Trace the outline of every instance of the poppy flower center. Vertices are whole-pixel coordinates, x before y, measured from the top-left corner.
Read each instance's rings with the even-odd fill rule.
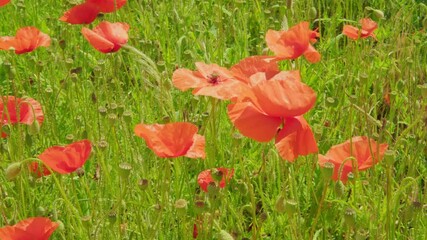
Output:
[[[212,73],[212,74],[208,76],[208,83],[215,85],[218,84],[220,80],[220,76],[216,73]]]

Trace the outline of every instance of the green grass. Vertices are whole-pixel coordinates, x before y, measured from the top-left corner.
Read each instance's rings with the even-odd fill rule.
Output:
[[[285,1],[224,1],[167,1],[131,0],[119,11],[105,15],[90,25],[96,26],[101,20],[129,23],[130,27],[128,46],[116,53],[104,55],[93,49],[80,33],[82,26],[68,25],[57,20],[71,5],[64,1],[16,1],[0,9],[0,36],[13,36],[21,26],[35,26],[52,37],[52,46],[17,56],[13,51],[0,51],[0,95],[29,96],[41,102],[45,115],[45,120],[38,135],[30,135],[25,125],[11,127],[9,138],[0,140],[0,168],[5,169],[12,163],[36,156],[49,147],[87,138],[94,143],[93,153],[85,165],[83,177],[75,174],[34,179],[24,170],[14,181],[7,181],[4,173],[0,173],[0,226],[10,225],[31,216],[45,216],[63,223],[63,228],[56,230],[51,239],[192,239],[193,223],[198,223],[200,239],[220,239],[219,231],[224,230],[238,239],[308,239],[313,235],[318,239],[427,239],[427,125],[427,97],[425,91],[427,72],[427,8],[422,6],[420,1],[355,1],[307,0],[294,2],[292,9],[287,9]],[[195,68],[194,63],[200,61],[229,67],[245,57],[266,53],[265,33],[270,29],[280,30],[286,16],[289,26],[308,19],[314,28],[318,27],[322,37],[314,47],[322,54],[322,61],[312,65],[302,58],[282,63],[283,70],[299,67],[303,81],[317,92],[317,104],[305,117],[315,133],[320,153],[324,154],[329,148],[354,136],[364,135],[389,144],[394,153],[392,162],[383,161],[343,187],[322,178],[316,155],[301,157],[294,163],[288,163],[278,156],[273,143],[261,144],[247,138],[238,138],[226,112],[227,102],[215,102],[206,97],[197,97],[172,87],[171,76],[176,67]],[[199,133],[206,137],[207,158],[202,160],[183,158],[159,159],[133,131],[135,124],[189,121],[199,126]],[[385,19],[378,20],[377,41],[370,39],[353,41],[341,35],[343,24],[356,24],[360,18],[373,16],[366,6],[384,11]],[[214,196],[200,192],[197,182],[198,172],[214,167],[235,168],[235,174],[231,182]],[[127,178],[120,177],[119,163],[130,163],[132,168]],[[174,205],[179,198],[188,201],[188,209],[182,214]],[[288,202],[285,212],[278,211],[277,200],[281,197]],[[383,102],[383,94],[390,92],[391,104],[388,109]],[[311,7],[317,8],[318,18],[310,19]],[[355,213],[354,223],[347,217],[350,207]],[[145,189],[138,184],[141,179],[148,179],[148,185]],[[123,111],[132,112],[131,118],[122,115]],[[146,55],[154,64],[143,58],[137,51]],[[101,114],[99,108],[107,108],[107,114]],[[195,206],[202,201],[206,204],[203,208]]]

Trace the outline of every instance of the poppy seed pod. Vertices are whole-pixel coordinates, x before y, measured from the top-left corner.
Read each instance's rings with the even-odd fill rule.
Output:
[[[145,190],[147,189],[149,184],[149,180],[147,179],[141,179],[138,181],[138,185],[141,190]]]
[[[394,162],[395,155],[395,151],[391,150],[386,150],[384,154],[384,162],[385,162],[387,166],[393,166]]]
[[[178,215],[180,216],[184,216],[187,210],[187,208],[188,202],[184,199],[178,199],[175,203],[174,205]]]
[[[297,213],[298,209],[297,208],[297,202],[295,200],[289,199],[285,201],[285,212],[289,215],[291,216],[292,215],[296,213]]]
[[[312,19],[316,19],[317,17],[317,11],[315,7],[312,7],[310,10],[309,15],[311,20]]]
[[[119,164],[119,173],[120,177],[124,180],[128,178],[131,170],[132,170],[132,165],[128,163],[124,162],[123,162]]]
[[[344,221],[347,226],[351,228],[354,228],[356,223],[356,214],[355,210],[349,207],[345,209],[344,214]]]
[[[373,12],[374,16],[378,19],[384,19],[384,12],[380,10],[376,9],[374,9]]]
[[[335,166],[334,164],[330,162],[326,162],[323,166],[323,168],[321,168],[321,172],[324,179],[328,181],[332,176],[334,171]]]
[[[5,175],[7,180],[10,181],[16,178],[20,173],[22,169],[22,165],[21,162],[16,162],[11,164],[6,168],[5,173]]]

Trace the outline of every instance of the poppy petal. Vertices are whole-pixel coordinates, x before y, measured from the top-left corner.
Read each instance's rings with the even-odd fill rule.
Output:
[[[42,217],[33,217],[21,221],[16,224],[12,226],[8,226],[0,228],[0,239],[5,240],[29,239],[33,239],[48,240],[52,234],[60,224],[53,222],[48,218]]]
[[[97,6],[98,7],[100,12],[107,13],[113,12],[119,9],[126,4],[127,0],[87,0],[87,2],[91,3]]]
[[[291,81],[301,82],[301,76],[299,70],[293,70],[291,71],[282,71],[275,75],[270,79],[270,81],[274,80],[278,80]]]
[[[84,165],[86,161],[89,157],[92,149],[90,140],[83,140],[81,141],[75,142],[66,146],[54,146],[47,149],[41,154],[38,157],[44,164],[48,166],[54,171],[61,174],[67,174],[73,172]]]
[[[276,134],[277,130],[281,123],[281,119],[278,117],[273,117],[266,115],[254,107],[253,103],[247,102],[237,102],[237,103],[228,105],[228,115],[230,119],[236,128],[245,136],[253,139],[260,142],[267,142],[271,140]]]
[[[343,32],[342,33],[351,39],[356,40],[359,38],[359,29],[353,26],[349,25],[345,25],[343,28]]]
[[[75,6],[70,9],[66,12],[64,14],[59,20],[65,22],[72,24],[89,24],[93,22],[96,18],[99,12],[99,11],[98,7],[94,4],[86,2],[85,3],[78,5]]]
[[[9,3],[11,1],[9,0],[0,0],[0,7],[1,7]]]
[[[316,63],[320,61],[321,60],[321,56],[319,52],[311,45],[309,45],[309,46],[305,52],[304,53],[305,58],[311,63]]]
[[[224,80],[226,81],[219,83],[221,84],[207,86],[200,88],[196,88],[193,92],[194,95],[198,95],[209,96],[219,99],[223,100],[227,100],[238,97],[241,93],[245,87],[241,82],[233,80]]]
[[[87,28],[82,28],[82,32],[83,36],[87,39],[92,46],[99,51],[104,53],[108,53],[112,51],[114,48],[114,44],[101,36],[93,31]]]
[[[318,152],[317,144],[311,129],[303,116],[299,116],[294,118],[287,118],[283,128],[276,137],[276,147],[281,157],[286,160],[292,162],[299,156],[303,156],[314,153]]]
[[[316,94],[313,89],[301,82],[295,81],[280,81],[271,81],[263,82],[253,87],[252,91],[256,99],[252,100],[255,106],[256,106],[268,115],[276,117],[292,117],[302,115],[312,108],[314,106],[316,99]]]
[[[206,86],[210,85],[204,80],[206,79],[197,76],[193,71],[186,69],[178,69],[174,71],[172,78],[173,84],[174,86],[182,91],[185,91],[191,88],[197,88]]]
[[[364,18],[360,20],[360,24],[362,25],[362,29],[368,32],[369,33],[370,33],[377,29],[378,28],[378,24],[376,22],[369,18]]]
[[[211,169],[209,169],[202,171],[198,176],[197,181],[199,185],[203,191],[208,192],[208,188],[209,184],[215,182],[215,181],[212,176],[212,172]],[[225,187],[227,182],[233,177],[234,173],[234,169],[220,168],[216,168],[216,170],[221,172],[223,176],[219,184],[220,189]]]
[[[185,155],[186,157],[193,158],[200,158],[205,159],[205,137],[201,135],[197,134],[195,134],[193,138],[193,143]]]
[[[236,78],[237,79],[247,84],[253,83],[250,79],[255,74],[263,73],[265,79],[269,79],[275,75],[280,72],[277,62],[276,58],[268,56],[252,56],[242,60],[237,64],[231,67],[231,70]],[[257,84],[260,81],[256,81]],[[256,85],[255,83],[250,85]]]
[[[147,145],[158,157],[177,157],[186,155],[192,146],[194,145],[194,151],[189,154],[191,156],[201,155],[200,152],[202,143],[199,137],[194,138],[194,136],[197,132],[197,128],[194,124],[183,122],[177,122],[179,123],[159,124],[151,124],[153,125],[139,124],[135,126],[135,134],[139,137],[144,138]],[[193,143],[195,139],[197,142]]]

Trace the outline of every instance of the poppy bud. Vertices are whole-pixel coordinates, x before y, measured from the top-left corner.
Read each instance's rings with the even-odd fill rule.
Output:
[[[65,226],[63,222],[59,220],[57,220],[56,223],[58,223],[57,231],[62,232],[65,230]]]
[[[384,12],[380,10],[376,9],[374,9],[373,11],[373,15],[374,14],[376,18],[380,19],[384,19]]]
[[[21,162],[16,162],[11,164],[6,168],[5,173],[5,175],[7,180],[10,181],[16,178],[20,173],[22,169],[22,165]]]
[[[287,16],[285,15],[284,15],[281,26],[281,29],[284,31],[288,31],[289,28]]]
[[[36,211],[36,215],[39,216],[45,216],[46,212],[46,209],[44,207],[40,206],[38,207],[37,207]]]
[[[351,228],[355,227],[356,219],[356,212],[351,208],[349,207],[345,209],[344,216],[344,221],[347,226]]]
[[[224,230],[221,230],[218,235],[218,238],[221,240],[234,240],[234,239],[229,233]]]
[[[296,213],[297,213],[297,202],[295,200],[289,199],[285,201],[285,211],[288,215],[292,215]]]
[[[237,180],[237,187],[240,192],[242,195],[246,195],[248,192],[248,185],[244,182],[241,180]]]
[[[132,168],[131,164],[124,162],[123,162],[119,164],[119,174],[122,180],[124,180],[128,179],[130,172],[132,169]]]
[[[40,125],[38,121],[34,121],[30,126],[29,124],[28,133],[31,135],[35,135],[39,133],[40,131]]]
[[[146,190],[148,187],[149,183],[148,179],[141,179],[138,181],[138,185],[141,190]]]
[[[316,19],[317,17],[317,11],[315,7],[312,7],[310,10],[309,15],[310,19]]]
[[[83,177],[85,173],[85,170],[82,168],[78,168],[75,170],[75,174],[79,177]]]
[[[341,197],[344,195],[345,191],[345,186],[342,181],[341,182],[340,180],[335,183],[334,189],[336,196]]]
[[[392,150],[386,150],[384,154],[384,162],[385,162],[387,166],[393,166],[394,162],[395,152]]]
[[[178,199],[175,203],[174,205],[177,211],[177,214],[180,216],[184,216],[187,210],[187,204],[188,202],[184,199]]]
[[[285,210],[284,196],[279,196],[277,200],[276,199],[275,207],[276,211],[280,213],[284,212]]]
[[[262,212],[259,216],[259,222],[261,223],[265,222],[268,218],[268,213],[264,212]]]

